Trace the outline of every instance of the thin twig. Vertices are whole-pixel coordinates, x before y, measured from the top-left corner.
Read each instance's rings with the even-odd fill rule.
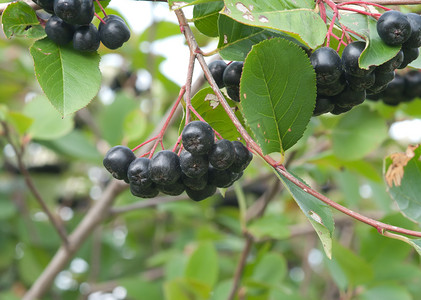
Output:
[[[380,234],[384,234],[385,230],[418,237],[421,237],[421,232],[411,230],[383,223],[364,216],[338,204],[330,199],[307,186],[296,178],[285,169],[285,167],[277,162],[269,156],[263,154],[262,150],[256,142],[251,137],[236,116],[222,94],[211,74],[204,58],[198,50],[198,46],[195,40],[192,32],[181,9],[175,11],[180,27],[183,27],[183,32],[191,51],[196,51],[197,55],[197,59],[201,66],[207,79],[219,101],[219,102],[240,134],[244,139],[251,150],[258,155],[277,171],[298,187],[318,199],[330,206],[353,218],[376,228]]]
[[[63,243],[67,248],[68,242],[67,234],[64,227],[57,220],[50,210],[33,182],[31,177],[23,162],[23,148],[20,148],[15,145],[11,136],[8,125],[4,122],[1,122],[3,127],[5,136],[9,143],[12,147],[15,153],[17,160],[18,167],[24,179],[26,185],[46,215],[48,216],[49,220],[57,232]]]

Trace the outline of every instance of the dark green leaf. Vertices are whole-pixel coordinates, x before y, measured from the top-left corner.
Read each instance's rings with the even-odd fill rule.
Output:
[[[273,215],[267,215],[269,216],[264,216],[253,221],[247,226],[248,230],[254,237],[259,238],[263,238],[267,237],[277,239],[283,239],[289,237],[290,233],[286,224],[285,220],[281,216]]]
[[[302,189],[298,187],[281,174],[277,172],[278,177],[280,178],[284,185],[289,191],[314,228],[320,239],[327,257],[332,258],[332,239],[334,228],[334,221],[330,207]]]
[[[30,48],[30,52],[34,60],[36,76],[41,87],[51,103],[58,111],[63,116],[72,113],[82,108],[88,104],[98,92],[101,81],[101,74],[99,68],[99,55],[96,53],[85,54],[66,47],[62,47],[57,45],[48,39],[42,39],[34,43]]]
[[[316,94],[315,73],[305,52],[295,44],[280,38],[264,41],[253,47],[245,62],[241,80],[240,90],[241,102],[244,117],[254,134],[264,153],[283,152],[291,147],[301,138],[312,115],[315,103]]]
[[[19,1],[9,4],[2,14],[2,20],[3,30],[7,38],[11,38],[13,36],[33,38],[40,38],[45,36],[45,32],[38,19],[34,10],[26,3],[22,1]]]
[[[307,0],[298,2],[291,0],[277,1],[244,0],[240,2],[236,0],[225,0],[226,7],[223,13],[229,17],[234,19],[239,22],[253,26],[281,31],[290,35],[307,45],[311,48],[315,48],[324,42],[327,30],[326,25],[320,17],[314,10],[314,1]]]
[[[249,26],[238,22],[224,15],[220,15],[218,20],[219,36],[219,41],[218,45],[219,53],[225,60],[243,61],[251,50],[252,46],[264,40],[275,37],[279,37],[280,34],[258,27]]]
[[[219,13],[224,6],[224,1],[217,1],[219,2],[214,2],[195,5],[193,11],[193,20],[196,27],[200,32],[208,36],[213,37],[218,36],[218,21]]]
[[[400,210],[406,217],[419,223],[421,223],[421,201],[420,197],[421,193],[421,163],[420,159],[421,153],[421,147],[418,146],[415,150],[408,149],[407,153],[393,154],[385,159],[385,172],[386,181],[388,184],[388,191],[391,196],[397,203]]]
[[[287,264],[285,258],[279,254],[275,253],[266,253],[263,257],[257,264],[254,269],[253,273],[251,277],[252,280],[260,283],[266,286],[278,286],[286,275],[287,271]]]
[[[332,137],[334,154],[339,158],[343,160],[357,160],[362,158],[377,148],[388,136],[387,125],[384,119],[379,116],[377,112],[371,110],[365,106],[359,106],[348,112],[341,118],[337,125],[333,130]]]

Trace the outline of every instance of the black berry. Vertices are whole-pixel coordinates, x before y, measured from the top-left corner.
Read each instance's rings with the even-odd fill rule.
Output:
[[[342,61],[345,72],[353,76],[362,77],[367,75],[373,71],[375,67],[371,67],[368,69],[363,69],[359,67],[359,58],[361,54],[365,49],[366,43],[361,41],[357,41],[351,43],[346,46],[342,54]]]
[[[205,174],[199,177],[189,177],[187,176],[183,173],[181,178],[185,187],[191,190],[203,190],[206,186],[208,183],[208,173],[206,172]]]
[[[398,68],[398,69],[402,69],[404,68],[413,61],[418,58],[419,54],[419,49],[417,48],[410,48],[402,47],[403,55],[404,53],[404,58],[401,64]]]
[[[404,59],[404,54],[402,50],[400,50],[395,57],[394,57],[388,61],[376,67],[376,73],[382,72],[383,73],[393,72],[396,69],[401,65]]]
[[[130,190],[133,195],[137,197],[146,198],[152,198],[156,197],[159,193],[159,191],[157,187],[154,184],[150,186],[145,186],[147,187],[137,185],[133,183],[130,183]]]
[[[100,41],[98,31],[96,27],[91,23],[88,25],[79,26],[76,30],[73,37],[73,49],[84,52],[93,52],[98,49],[100,45]]]
[[[90,0],[54,0],[54,13],[66,22],[71,24],[80,25],[85,25],[89,24],[92,20],[94,15],[94,1]]]
[[[164,185],[175,183],[179,179],[181,175],[181,169],[178,155],[170,150],[162,150],[152,158],[149,167],[149,175],[152,181],[157,184]]]
[[[226,68],[223,73],[223,81],[226,87],[232,87],[230,86],[239,87],[242,73],[243,66],[243,62],[239,61],[233,61],[233,62],[229,64]]]
[[[353,90],[358,91],[363,91],[371,87],[375,82],[375,72],[374,72],[362,77],[358,77],[348,74],[346,74],[346,79],[348,83],[348,84]]]
[[[98,29],[101,42],[109,49],[116,49],[122,46],[125,42],[129,40],[131,34],[129,29],[123,19],[115,15],[109,15],[104,18],[105,24],[101,22]]]
[[[127,174],[128,168],[131,163],[136,157],[130,148],[124,146],[118,145],[120,146],[115,146],[110,149],[106,154],[104,158],[103,163],[104,167],[111,173],[114,178],[122,180],[128,181]]]
[[[52,15],[48,20],[45,26],[45,31],[49,39],[53,41],[55,43],[59,45],[63,45],[67,44],[72,41],[75,30],[74,26],[65,22],[57,16]]]
[[[327,113],[333,110],[334,106],[334,105],[330,99],[329,97],[325,97],[321,96],[323,97],[317,97],[315,107],[313,111],[313,116],[318,116],[322,114]]]
[[[186,189],[186,193],[192,200],[197,201],[201,201],[215,194],[216,190],[216,186],[214,185],[208,184],[204,189],[200,190],[194,190],[187,188]]]
[[[149,175],[149,171],[150,159],[149,159],[145,157],[140,157],[131,162],[128,168],[127,175],[128,178],[130,183],[144,187],[150,186],[153,183]]]
[[[209,153],[209,163],[215,168],[220,170],[224,170],[231,166],[234,161],[235,153],[234,147],[230,140],[223,139],[217,141],[212,147]]]
[[[343,72],[341,59],[336,51],[329,47],[323,47],[314,51],[310,57],[311,63],[316,73],[317,84],[330,84],[338,80],[342,73]]]
[[[240,102],[240,91],[238,86],[230,86],[226,88],[227,93],[230,99],[236,102]]]
[[[227,66],[227,64],[222,60],[215,60],[217,61],[212,61],[208,66],[213,78],[217,84],[219,88],[223,88],[225,85],[223,81],[223,74]]]
[[[200,121],[192,121],[186,125],[182,132],[182,140],[184,149],[191,153],[195,155],[203,155],[208,153],[212,147],[214,143],[215,136],[212,127],[208,124],[204,122]]]
[[[411,26],[411,34],[407,41],[403,44],[404,47],[411,48],[419,48],[421,45],[421,16],[415,13],[407,13],[406,16]]]
[[[398,11],[391,10],[386,12],[381,15],[377,22],[377,31],[382,40],[387,44],[393,46],[400,45],[404,43],[411,35],[411,26],[406,15]]]
[[[180,166],[183,173],[189,177],[199,177],[205,174],[207,171],[209,163],[207,156],[201,155],[194,155],[187,151],[183,151],[180,155],[179,160],[180,158]]]
[[[234,148],[234,160],[232,164],[229,168],[230,171],[237,173],[239,173],[246,169],[253,157],[252,153],[250,152],[244,144],[238,141],[233,141],[232,144]]]
[[[185,189],[185,186],[181,179],[180,179],[175,182],[176,183],[168,184],[157,184],[157,187],[159,191],[167,195],[175,196],[179,195],[183,193]]]

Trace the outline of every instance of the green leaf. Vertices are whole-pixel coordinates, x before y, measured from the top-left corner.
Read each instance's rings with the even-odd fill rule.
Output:
[[[33,121],[32,125],[29,128],[28,133],[33,139],[44,140],[51,140],[56,139],[63,136],[67,134],[72,130],[74,125],[73,118],[69,116],[65,118],[61,118],[57,112],[50,104],[45,96],[39,96],[34,99],[25,105],[24,110],[25,115],[31,118]]]
[[[315,103],[316,94],[315,73],[305,52],[295,44],[280,38],[274,38],[255,45],[245,61],[240,86],[241,103],[244,117],[254,134],[264,153],[283,152],[291,147],[301,138],[312,115]]]
[[[421,239],[409,239],[408,242],[410,245],[414,247],[414,248],[421,257]]]
[[[19,112],[16,112],[12,111],[7,114],[7,119],[10,123],[20,135],[24,135],[27,131],[33,122],[33,119]]]
[[[332,134],[333,150],[335,155],[340,159],[349,161],[361,159],[374,150],[378,148],[383,141],[388,137],[387,125],[384,119],[376,112],[371,110],[366,106],[360,106],[355,108],[343,116],[333,130]]]
[[[168,0],[168,4],[171,10],[174,10],[182,8],[187,6],[205,3],[220,1],[221,0],[184,0],[180,1],[176,0]]]
[[[404,287],[393,284],[386,284],[373,287],[366,290],[359,296],[358,300],[397,300],[395,299],[404,300],[410,300],[414,299],[408,291]]]
[[[337,242],[335,242],[333,246],[333,256],[332,263],[338,264],[340,268],[344,273],[346,277],[349,284],[354,286],[361,284],[365,284],[371,280],[374,275],[372,267],[362,258],[347,248],[346,248]]]
[[[267,215],[252,221],[247,227],[248,231],[256,238],[268,238],[266,237],[277,239],[284,239],[290,236],[290,233],[288,229],[287,225],[285,221],[281,216],[273,215]]]
[[[377,32],[376,26],[377,22],[374,18],[361,14],[343,14],[341,18],[341,23],[345,25],[349,28],[362,35],[366,37],[367,44],[365,49],[361,55],[359,61],[360,67],[366,69],[373,65],[379,65],[389,60],[395,56],[400,51],[400,46],[390,46],[384,43],[380,37]]]
[[[407,151],[408,154],[400,153],[402,154],[393,154],[385,159],[385,172],[386,181],[388,184],[388,191],[390,195],[396,202],[401,212],[408,218],[421,224],[421,201],[420,197],[421,193],[421,163],[420,159],[421,153],[421,147],[419,146],[412,151]]]
[[[220,15],[218,20],[219,38],[218,48],[220,56],[227,60],[239,61],[243,61],[251,50],[252,46],[264,40],[275,37],[282,36],[279,34],[262,28],[250,26],[240,23],[224,15]]]
[[[196,249],[192,254],[189,259],[185,272],[185,277],[189,278],[202,283],[210,287],[213,287],[217,281],[218,277],[219,268],[218,267],[218,255],[216,250],[214,246],[211,242],[202,242]]]
[[[280,173],[276,171],[276,173],[284,185],[289,191],[314,228],[320,239],[327,257],[332,258],[332,239],[334,228],[334,221],[330,207],[302,189],[300,188],[290,181]],[[298,180],[302,181],[302,180],[295,176]]]
[[[218,21],[219,13],[224,6],[224,1],[217,1],[219,2],[214,2],[195,5],[193,11],[193,20],[196,27],[200,32],[208,36],[213,37],[218,36]]]
[[[164,290],[165,300],[202,300],[209,299],[210,293],[211,292],[208,287],[205,286],[201,283],[196,281],[183,278],[178,278],[165,282],[164,286]]]
[[[286,33],[307,45],[311,48],[315,48],[324,42],[327,30],[326,25],[320,17],[314,10],[315,1],[306,0],[300,1],[298,6],[297,1],[292,0],[276,1],[244,0],[240,2],[236,0],[225,0],[225,7],[223,14],[240,22],[248,25],[276,30]]]
[[[46,35],[43,27],[41,26],[34,9],[26,3],[22,1],[18,1],[8,5],[4,11],[2,15],[2,20],[3,30],[7,38],[11,38],[12,36],[34,38],[40,38]]]
[[[254,269],[251,278],[252,280],[260,283],[268,287],[273,286],[278,286],[287,274],[287,263],[284,257],[279,254],[275,253],[266,253],[262,258],[257,264]]]
[[[43,39],[35,42],[31,47],[30,52],[34,60],[36,77],[41,87],[51,103],[58,111],[63,116],[72,113],[82,108],[88,104],[98,92],[101,82],[101,74],[99,68],[99,62],[100,56],[96,53],[82,53],[69,48],[59,46],[48,39]]]
[[[230,140],[237,140],[241,137],[234,125],[217,99],[217,98],[211,87],[209,87],[201,90],[195,94],[191,101],[192,105],[195,109],[211,127],[217,131],[224,138]],[[235,107],[236,103],[226,97],[225,97],[227,101],[231,107]],[[238,110],[235,115],[241,120],[241,114]],[[197,119],[194,114],[191,114],[192,119]]]

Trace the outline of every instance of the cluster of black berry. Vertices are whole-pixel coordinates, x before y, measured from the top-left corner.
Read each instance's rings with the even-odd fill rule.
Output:
[[[130,37],[130,31],[123,19],[115,15],[107,15],[100,23],[98,29],[91,23],[93,19],[95,10],[93,0],[32,0],[52,15],[47,21],[45,25],[45,31],[49,39],[59,45],[66,45],[72,41],[74,50],[86,52],[92,52],[97,50],[102,42],[104,46],[110,49],[116,49],[122,46]]]
[[[372,66],[367,69],[363,69],[359,67],[359,58],[365,47],[365,42],[361,41],[357,41],[351,43],[346,46],[342,54],[342,58],[332,49],[328,47],[323,47],[318,49],[311,54],[310,60],[316,72],[317,86],[317,94],[316,105],[312,115],[316,116],[325,113],[339,114],[348,111],[354,106],[363,103],[367,95],[377,94],[385,90],[390,82],[395,78],[395,69],[400,69],[404,68],[417,57],[412,57],[408,58],[403,50],[400,50],[396,56],[379,66]]]
[[[219,88],[226,87],[227,94],[233,101],[240,102],[240,81],[242,73],[243,67],[243,61],[233,61],[227,65],[224,61],[220,60],[212,61],[208,66],[210,71],[213,77]]]
[[[151,159],[144,157],[136,158],[131,149],[124,146],[116,146],[110,149],[105,156],[103,163],[106,169],[116,178],[125,181],[130,184],[131,193],[135,196],[146,198],[152,198],[157,196],[159,192],[174,196],[179,195],[185,191],[192,200],[199,201],[206,199],[215,193],[217,187],[224,188],[229,187],[242,176],[244,170],[252,159],[252,154],[241,142],[222,139],[215,142],[215,136],[212,127],[205,122],[194,121],[186,125],[182,133],[182,140],[184,148],[179,157],[175,152],[167,150],[160,151]]]
[[[417,70],[412,70],[402,75],[396,74],[393,80],[388,84],[386,89],[377,94],[367,95],[367,99],[374,101],[382,100],[386,104],[392,106],[396,106],[401,103],[405,102],[409,102],[417,98],[421,97],[421,73]]]

